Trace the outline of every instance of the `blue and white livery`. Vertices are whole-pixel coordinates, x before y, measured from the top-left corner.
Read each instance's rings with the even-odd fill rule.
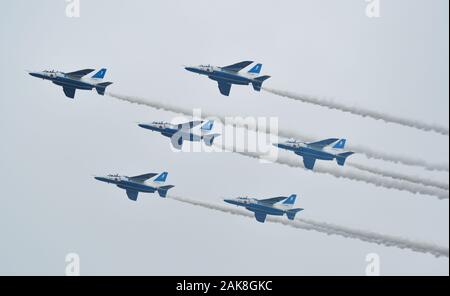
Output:
[[[107,70],[103,68],[90,77],[85,77],[89,74],[95,71],[94,69],[85,69],[73,72],[67,73],[56,71],[28,72],[31,76],[51,81],[55,84],[63,87],[63,90],[66,96],[73,99],[75,96],[76,89],[87,90],[91,90],[95,88],[98,94],[103,95],[105,94],[106,87],[112,84],[112,82],[103,82],[103,80]]]
[[[288,197],[283,196],[270,198],[266,199],[258,199],[246,197],[240,197],[233,199],[224,199],[225,202],[232,204],[237,206],[244,207],[248,210],[254,213],[255,217],[258,222],[264,223],[266,219],[267,215],[283,216],[285,213],[289,220],[294,220],[296,214],[305,209],[301,208],[293,208],[296,200],[296,194],[293,194]]]
[[[187,70],[201,75],[205,75],[209,78],[217,82],[220,93],[225,96],[229,96],[232,84],[243,85],[247,85],[252,84],[255,91],[261,91],[262,83],[270,77],[266,75],[260,76],[262,65],[258,63],[247,72],[240,71],[251,65],[254,61],[243,61],[227,66],[221,67],[209,65],[191,66],[184,68]]]
[[[309,143],[305,143],[292,139],[289,140],[283,143],[274,144],[274,146],[279,147],[279,148],[292,151],[296,154],[303,157],[303,161],[305,168],[313,170],[315,163],[316,159],[323,160],[333,161],[332,160],[336,159],[337,165],[344,166],[346,160],[348,156],[354,154],[354,152],[348,151],[342,151],[345,147],[346,141],[345,139],[330,138],[321,141]]]
[[[205,122],[203,121],[192,121],[184,123],[178,124],[174,124],[166,122],[162,122],[142,123],[138,124],[139,127],[151,130],[160,133],[164,136],[170,138],[172,146],[176,149],[181,150],[184,141],[188,141],[195,142],[203,141],[207,146],[211,146],[216,138],[221,135],[217,133],[211,133],[214,125],[214,121],[210,120]],[[199,131],[193,129],[201,124]]]
[[[137,200],[139,192],[150,193],[158,192],[161,197],[166,197],[168,190],[174,187],[173,185],[163,185],[168,175],[167,171],[159,174],[157,173],[150,173],[131,177],[118,175],[96,176],[95,179],[104,182],[114,184],[118,187],[125,190],[127,195],[130,200],[135,201]]]

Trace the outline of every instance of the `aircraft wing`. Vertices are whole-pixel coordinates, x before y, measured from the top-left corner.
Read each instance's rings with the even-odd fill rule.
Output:
[[[239,71],[253,63],[253,61],[244,61],[230,65],[222,67],[221,68],[225,70],[236,72],[240,72]]]
[[[304,166],[308,169],[313,170],[315,164],[316,158],[311,157],[307,156],[303,156],[303,160]]]
[[[67,75],[72,76],[70,77],[80,78],[96,70],[94,69],[82,69],[84,70],[74,71],[76,72],[64,73]]]
[[[317,148],[323,148],[335,142],[340,139],[334,138],[331,138],[327,139],[315,142],[309,143],[306,144],[309,146],[311,146]]]
[[[178,150],[180,150],[182,149],[183,141],[183,135],[179,134],[180,133],[175,133],[171,138],[171,143],[174,148]]]
[[[231,88],[231,84],[227,82],[218,80],[218,86],[221,94],[227,96],[229,95]]]
[[[277,197],[265,199],[257,200],[260,202],[268,204],[272,204],[272,205],[278,202],[285,200],[288,197],[280,196],[282,197]]]
[[[204,122],[200,120],[198,121],[192,121],[180,124],[178,124],[178,129],[190,129],[203,123]]]
[[[138,191],[130,189],[126,189],[126,193],[129,199],[135,201],[137,200],[138,196]]]
[[[154,177],[155,176],[159,174],[156,173],[146,173],[148,174],[144,174],[130,177],[130,179],[132,179],[136,181],[145,181],[149,179]]]
[[[75,88],[67,87],[63,87],[63,90],[66,96],[73,99],[75,95],[76,90]]]
[[[266,218],[267,214],[262,212],[255,212],[254,215],[255,213],[255,217],[258,222],[264,223]]]

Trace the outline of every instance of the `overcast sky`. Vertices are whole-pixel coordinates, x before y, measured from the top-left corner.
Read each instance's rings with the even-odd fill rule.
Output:
[[[114,173],[133,175],[166,170],[170,173],[166,182],[177,186],[170,191],[176,195],[221,204],[221,198],[248,195],[262,198],[296,193],[298,206],[306,209],[298,215],[306,218],[445,246],[449,246],[449,202],[429,196],[389,189],[274,164],[262,164],[256,160],[232,153],[173,153],[168,139],[136,126],[139,121],[172,120],[176,114],[119,101],[88,91],[77,91],[75,100],[67,99],[60,87],[27,75],[26,70],[55,69],[68,72],[86,68],[108,68],[106,79],[115,83],[108,88],[111,92],[137,96],[225,115],[277,116],[281,129],[288,128],[316,138],[345,137],[349,143],[368,146],[379,151],[448,164],[449,137],[363,118],[281,98],[266,92],[256,92],[249,86],[233,86],[230,97],[220,96],[215,82],[184,70],[181,65],[210,63],[221,66],[244,60],[263,62],[262,73],[273,76],[264,83],[269,87],[328,98],[352,105],[449,127],[448,0],[381,0],[381,18],[367,18],[365,0],[219,1],[157,1],[81,0],[80,18],[67,18],[64,0],[8,0],[1,3],[0,42],[0,179],[2,204],[0,208],[0,275],[64,275],[66,253],[79,253],[82,275],[311,275],[364,275],[366,253],[378,253],[381,261],[381,273],[387,275],[449,275],[449,260],[443,258],[270,223],[261,224],[251,219],[187,205],[152,194],[141,194],[137,202],[128,201],[124,191],[93,179],[92,175]],[[429,172],[417,167],[398,166],[356,155],[351,159],[372,166],[448,182],[448,172]],[[321,164],[335,168],[335,162]]]

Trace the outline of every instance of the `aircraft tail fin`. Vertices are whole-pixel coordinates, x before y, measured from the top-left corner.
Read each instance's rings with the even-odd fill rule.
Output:
[[[336,142],[332,147],[336,149],[344,149],[346,143],[346,139],[338,139],[340,140]]]
[[[341,153],[337,155],[336,156],[336,160],[338,164],[338,165],[343,166],[344,166],[346,160],[348,156],[352,155],[353,154],[355,153],[353,152],[343,152],[345,153]]]
[[[252,83],[253,87],[255,91],[260,91],[262,86],[262,83],[266,80],[270,78],[272,76],[264,75],[266,76],[262,76],[254,78],[254,79]]]
[[[208,146],[212,146],[215,138],[219,137],[221,135],[219,134],[210,134],[203,136],[203,139],[206,145]]]
[[[107,69],[103,68],[101,69],[91,77],[94,79],[103,79],[106,73]]]
[[[260,73],[262,68],[262,64],[259,63],[257,64],[248,71],[248,73],[256,75]]]
[[[287,211],[286,210],[286,214],[289,220],[293,220],[295,219],[295,215],[299,212],[305,209],[301,208],[294,208],[296,209],[291,209]]]
[[[154,181],[157,182],[163,183],[165,182],[168,175],[168,172],[164,172],[160,174],[159,174]]]
[[[96,89],[99,95],[104,95],[105,93],[106,87],[112,84],[112,82],[103,82],[105,83],[100,83],[96,85]]]
[[[163,186],[159,187],[157,191],[160,196],[161,197],[165,198],[167,195],[168,190],[174,187],[173,185],[166,185],[168,186]]]
[[[201,126],[201,131],[204,132],[208,132],[212,130],[214,123],[214,121],[213,120],[209,120]]]
[[[293,206],[295,203],[297,196],[296,194],[293,194],[291,195],[282,202],[283,205],[288,205]]]

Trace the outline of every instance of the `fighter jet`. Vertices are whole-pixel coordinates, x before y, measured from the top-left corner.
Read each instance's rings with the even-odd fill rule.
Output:
[[[47,71],[47,70],[40,72],[28,72],[31,76],[51,81],[55,84],[63,87],[63,90],[66,96],[73,99],[75,96],[76,89],[89,90],[96,89],[99,95],[104,95],[106,87],[112,84],[112,82],[102,82],[107,70],[103,69],[99,70],[96,74],[91,77],[84,77],[94,71],[94,69],[85,69],[77,71],[67,73],[56,71]]]
[[[257,64],[245,73],[240,72],[240,71],[253,63],[253,61],[243,61],[228,66],[220,67],[210,65],[190,66],[184,68],[187,70],[202,75],[206,75],[211,79],[217,81],[220,93],[225,96],[229,96],[230,91],[232,84],[245,85],[252,84],[255,91],[261,91],[262,83],[270,77],[266,75],[262,76],[258,76],[262,68],[262,64]]]
[[[125,189],[127,195],[130,200],[136,201],[138,196],[138,192],[154,193],[156,190],[161,197],[166,197],[168,190],[174,187],[173,185],[163,185],[168,175],[167,171],[160,174],[156,173],[150,173],[131,177],[125,176],[116,175],[98,176],[94,177],[96,180],[108,183],[111,183],[122,189]],[[149,180],[156,176],[158,176],[152,181]]]
[[[293,208],[297,195],[293,194],[288,197],[283,196],[265,199],[259,199],[244,197],[240,197],[233,199],[224,199],[225,202],[235,205],[243,207],[252,212],[254,212],[255,217],[258,222],[264,223],[267,215],[284,216],[282,215],[286,214],[289,220],[294,220],[296,213],[303,210],[303,208]]]
[[[303,161],[304,165],[307,169],[313,170],[315,163],[316,159],[332,161],[332,160],[336,159],[338,165],[344,166],[346,160],[348,156],[354,154],[354,152],[342,152],[345,146],[346,140],[344,139],[331,138],[320,141],[309,143],[305,143],[292,139],[289,140],[283,143],[274,144],[274,146],[287,150],[291,150],[296,154],[303,157]]]
[[[186,141],[198,142],[203,140],[207,146],[211,146],[213,142],[216,137],[221,135],[216,133],[210,133],[213,127],[214,121],[209,120],[200,127],[200,133],[194,133],[193,128],[203,123],[205,121],[192,121],[180,124],[172,124],[167,122],[163,122],[141,123],[137,126],[147,129],[161,133],[162,135],[171,139],[172,146],[176,149],[181,150],[183,142]]]

